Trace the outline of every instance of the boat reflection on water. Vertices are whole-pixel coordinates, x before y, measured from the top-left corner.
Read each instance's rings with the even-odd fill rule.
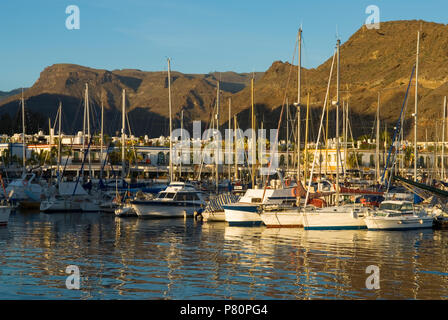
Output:
[[[448,230],[425,230],[397,232],[359,230],[329,231],[308,231],[301,229],[254,227],[232,227],[224,223],[200,223],[192,219],[162,220],[149,220],[133,218],[122,218],[94,213],[66,214],[24,214],[19,211],[12,215],[9,227],[0,231],[0,240],[5,252],[0,257],[0,298],[79,299],[323,299],[331,298],[346,299],[440,299],[448,296]],[[69,265],[78,265],[82,277],[80,290],[65,289],[66,269]],[[366,289],[366,268],[370,265],[378,266],[380,271],[380,290]]]
[[[0,228],[0,246],[1,248],[7,245],[7,243],[13,236],[14,235],[10,233],[9,229],[5,228]]]
[[[250,227],[239,231],[234,228],[226,227],[226,240],[238,241],[242,251],[255,258],[253,262],[256,269],[262,267],[265,271],[263,276],[274,282],[278,281],[279,270],[285,275],[293,276],[289,279],[295,284],[296,292],[289,292],[297,299],[309,299],[339,297],[359,299],[392,299],[403,298],[426,299],[435,292],[448,288],[448,272],[447,259],[443,258],[443,262],[433,262],[433,250],[434,231],[428,230],[401,232],[376,232],[361,230],[321,231],[308,231],[301,229],[279,228],[261,228],[260,240],[256,242]],[[366,279],[372,273],[366,273],[366,268],[371,265],[377,266],[380,271],[380,290],[369,290],[366,286]],[[442,283],[435,281],[440,277],[444,277]],[[446,245],[448,240],[442,237]],[[235,261],[240,266],[242,261]],[[448,251],[445,246],[444,252]]]

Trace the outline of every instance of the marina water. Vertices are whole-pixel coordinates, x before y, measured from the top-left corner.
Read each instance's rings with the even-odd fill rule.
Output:
[[[11,214],[9,225],[0,229],[0,299],[446,299],[448,295],[448,230],[426,230],[394,232],[361,230],[357,231],[306,231],[302,229],[278,229],[262,227],[231,227],[223,223],[203,223],[192,220],[152,220],[133,218],[118,218],[110,214],[89,213],[51,214],[18,211]],[[80,290],[69,290],[66,286],[66,268],[70,265],[78,266],[80,273]],[[380,289],[366,289],[366,280],[369,276],[365,269],[370,265],[379,266]]]

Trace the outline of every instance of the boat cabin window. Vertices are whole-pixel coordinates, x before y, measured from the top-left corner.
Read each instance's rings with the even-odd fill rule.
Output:
[[[402,205],[401,210],[402,211],[413,211],[413,207],[412,204],[408,203],[406,203]]]
[[[378,209],[383,210],[400,210],[401,208],[401,204],[391,203],[381,203],[380,208]]]
[[[166,194],[165,198],[169,199],[173,199],[175,195],[175,193],[171,193],[170,192],[166,193]]]
[[[251,201],[251,203],[261,203],[261,198],[252,198]]]
[[[158,199],[162,199],[165,198],[166,193],[164,192],[159,192],[157,196]]]
[[[180,193],[177,193],[175,200],[180,201],[188,201],[199,200],[199,199],[196,193],[188,192],[190,193],[184,192]]]
[[[390,213],[386,216],[390,217],[394,217],[401,216],[401,213],[393,212]]]
[[[191,193],[187,195],[187,200],[199,200],[199,198],[197,194],[195,193]]]

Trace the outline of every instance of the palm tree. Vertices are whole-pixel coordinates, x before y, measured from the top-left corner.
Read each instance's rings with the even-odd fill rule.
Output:
[[[386,141],[386,144],[389,145],[391,144],[392,140],[390,135],[389,132],[385,131],[381,131],[383,132],[380,132],[380,146],[384,145],[384,141]]]
[[[354,152],[355,153],[350,153],[350,154],[347,160],[348,166],[352,169],[357,168],[358,163],[361,167],[362,157],[362,155],[358,153]]]
[[[406,146],[404,157],[405,155],[405,166],[410,167],[413,163],[415,154],[414,153],[414,148],[410,146],[408,146],[407,148]]]
[[[363,135],[358,138],[361,142],[367,143],[370,138],[370,136],[366,134]]]

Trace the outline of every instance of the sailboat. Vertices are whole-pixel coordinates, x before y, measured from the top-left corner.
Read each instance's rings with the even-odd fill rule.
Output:
[[[23,209],[33,209],[38,208],[41,200],[41,196],[43,192],[43,188],[37,181],[36,174],[32,173],[24,173],[21,178],[14,180],[7,185],[6,190],[7,194],[13,193],[10,199],[12,203],[18,202],[20,207]]]
[[[56,186],[50,187],[49,192],[51,195],[50,197],[42,201],[40,205],[40,211],[45,213],[56,212],[77,212],[81,211],[81,204],[90,201],[90,196],[84,188],[78,182],[70,181],[61,181],[56,188]]]
[[[338,229],[362,229],[366,228],[364,218],[369,209],[358,205],[339,205],[340,188],[339,185],[339,122],[338,116],[336,116],[336,126],[337,162],[335,192],[331,190],[325,193],[311,193],[311,188],[316,160],[319,157],[317,153],[326,109],[329,96],[329,90],[335,61],[337,57],[337,97],[336,106],[338,109],[339,103],[339,58],[340,40],[338,40],[336,50],[334,54],[327,86],[327,90],[324,102],[318,136],[316,144],[313,162],[303,207],[291,208],[280,211],[269,212],[266,210],[262,211],[261,217],[267,226],[276,227],[299,227],[303,224],[304,229],[317,229],[321,230]],[[319,199],[323,196],[330,195],[336,193],[336,206],[330,207],[317,208],[314,206],[307,206],[310,199]],[[304,190],[299,189],[296,195],[299,199],[304,196]],[[300,200],[297,204],[300,206]]]
[[[173,163],[172,159],[173,155],[172,138],[171,81],[170,58],[167,59],[168,69],[168,102],[170,123],[169,127],[170,135],[170,147],[169,170],[170,182],[166,189],[158,193],[154,200],[142,200],[136,199],[129,201],[132,207],[139,217],[152,218],[180,218],[186,216],[193,216],[194,212],[201,212],[206,204],[205,198],[202,192],[196,189],[191,183],[179,182],[174,181]],[[124,119],[123,121],[122,137],[123,149],[122,155],[123,167],[122,176],[124,180],[125,173],[124,164]],[[125,117],[124,97],[123,102],[122,117]],[[123,209],[117,209],[116,214],[118,215]]]
[[[284,203],[280,205],[274,205],[267,203],[263,205],[260,215],[260,218],[267,227],[303,227],[303,220],[301,215],[297,214],[297,205],[300,205],[300,194],[296,194],[304,189],[301,184],[300,173],[300,147],[301,141],[300,137],[301,123],[300,113],[301,103],[301,55],[302,33],[302,28],[299,28],[298,35],[298,60],[297,71],[298,75],[297,82],[297,103],[293,104],[297,107],[297,186],[288,190],[290,192],[289,196],[293,198],[293,201]],[[289,105],[287,102],[287,117],[289,113]],[[307,118],[309,114],[309,111],[307,107]],[[309,95],[308,97],[308,108],[309,106]],[[307,137],[304,142],[306,146]],[[287,160],[289,164],[289,154]],[[308,130],[308,123],[306,128]]]
[[[339,202],[340,193],[339,176],[339,167],[340,163],[339,156],[339,113],[340,99],[339,95],[340,89],[340,41],[338,38],[336,47],[337,67],[336,85],[337,89],[336,106],[336,160],[337,164],[336,169],[336,181],[335,185],[336,189],[336,206],[321,208],[310,210],[304,209],[303,214],[304,230],[330,230],[353,229],[367,229],[364,219],[370,209],[359,204],[350,204],[340,205]],[[306,199],[307,201],[309,195],[307,193]]]
[[[263,205],[282,205],[286,203],[290,203],[295,201],[295,197],[291,195],[292,186],[287,187],[280,172],[277,171],[278,179],[272,181],[271,188],[256,188],[255,171],[256,156],[255,153],[255,137],[252,137],[252,169],[251,171],[252,187],[245,192],[238,202],[227,204],[222,206],[224,210],[225,220],[229,225],[238,226],[255,226],[263,224],[260,214],[261,209]],[[252,115],[252,128],[255,129],[254,104],[254,80],[252,77],[251,82],[251,93]]]
[[[84,121],[84,130],[83,147],[85,144],[86,139],[89,143],[86,150],[87,154],[89,169],[89,181],[86,183],[90,184],[93,177],[93,174],[91,164],[90,144],[92,140],[90,132],[90,109],[89,96],[88,85],[86,82],[85,96]],[[80,210],[83,212],[98,212],[102,209],[100,208],[101,200],[98,193],[90,194],[81,186],[76,186],[76,189],[80,188],[89,194],[89,197],[80,203]],[[84,172],[82,169],[82,178],[84,182]],[[72,199],[76,202],[77,200],[76,198]],[[87,131],[85,128],[87,124]],[[87,140],[86,137],[86,132],[87,134]]]
[[[47,213],[54,212],[75,212],[79,211],[86,212],[95,211],[100,211],[99,202],[86,191],[81,184],[79,176],[77,181],[62,181],[62,174],[60,171],[60,144],[58,150],[58,180],[56,186],[51,186],[47,191],[47,198],[40,203],[40,210]],[[85,92],[84,115],[83,132],[86,133],[85,126],[87,122],[87,135],[90,139],[90,127],[89,122],[90,118],[89,113],[88,88],[88,84],[86,84]],[[61,121],[62,105],[59,106],[59,143],[61,143]],[[84,162],[90,146],[84,152],[84,146],[86,137],[84,133],[83,142]],[[82,171],[83,173],[84,163],[83,161]]]
[[[9,183],[6,189],[7,194],[13,193],[9,200],[15,203],[18,202],[20,207],[24,209],[30,209],[39,208],[40,201],[41,195],[43,190],[41,185],[37,182],[37,178],[35,174],[26,172],[26,152],[25,129],[25,103],[22,90],[21,104],[22,108],[22,148],[23,170],[21,178],[16,179]]]
[[[263,224],[264,220],[260,214],[263,207],[275,207],[284,206],[291,207],[296,200],[295,196],[292,194],[293,190],[293,186],[288,187],[282,178],[280,172],[278,172],[280,179],[272,180],[271,188],[267,189],[248,189],[238,202],[221,206],[224,208],[225,220],[229,225],[240,226],[255,226]]]

